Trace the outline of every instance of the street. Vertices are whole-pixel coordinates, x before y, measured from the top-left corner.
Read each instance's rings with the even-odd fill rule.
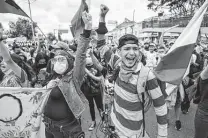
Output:
[[[173,109],[171,112],[171,116],[169,129],[168,134],[168,138],[194,138],[194,117],[196,110],[197,106],[193,104],[192,103],[188,114],[187,115],[181,114],[182,129],[181,131],[177,131],[175,128],[175,114]],[[88,131],[88,127],[90,126],[91,122],[90,114],[88,108],[84,113],[82,117],[82,125],[84,132],[85,130],[86,138],[103,138],[104,138],[104,135],[99,130],[98,128],[97,133],[97,137],[96,136],[96,131],[97,127],[93,130],[95,131]],[[150,136],[150,138],[156,138],[157,133],[157,129],[156,118],[155,113],[153,108],[151,108],[146,114],[146,130],[147,132]],[[96,120],[97,126],[100,121],[100,118],[97,111],[96,114]]]

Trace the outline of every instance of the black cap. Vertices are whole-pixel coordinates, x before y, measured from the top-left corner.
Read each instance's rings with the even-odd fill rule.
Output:
[[[125,45],[128,44],[134,44],[138,45],[138,39],[135,35],[129,34],[127,34],[123,36],[119,39],[119,44],[118,48],[120,48]]]

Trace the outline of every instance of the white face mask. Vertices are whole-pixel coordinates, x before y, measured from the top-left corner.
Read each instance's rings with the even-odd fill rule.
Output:
[[[54,65],[54,68],[53,69],[56,73],[61,75],[65,73],[67,69],[67,64],[65,63],[56,62]]]

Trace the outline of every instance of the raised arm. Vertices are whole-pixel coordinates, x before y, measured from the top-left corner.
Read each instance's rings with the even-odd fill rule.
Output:
[[[3,28],[0,28],[0,54],[3,58],[3,60],[12,71],[20,78],[21,78],[21,74],[22,70],[12,59],[9,52],[8,48],[6,47],[2,41],[3,35]]]
[[[89,77],[90,77],[94,80],[97,81],[101,81],[102,77],[101,79],[101,76],[98,77],[93,75],[89,70],[85,68],[85,71]]]
[[[96,48],[97,46],[99,53],[100,57],[99,61],[100,60],[103,65],[104,63],[104,56],[105,52],[110,48],[107,46],[106,47],[105,35],[108,31],[107,27],[106,26],[105,19],[107,12],[108,14],[109,8],[107,6],[103,5],[101,5],[100,8],[100,17],[98,29],[96,31],[98,35],[97,41],[97,45]]]
[[[86,12],[83,12],[82,17],[83,20],[85,24],[85,28],[83,33],[80,37],[79,41],[78,42],[77,50],[75,60],[75,65],[73,71],[73,77],[77,83],[81,86],[85,73],[86,56],[86,52],[90,42],[90,38],[89,38],[91,33],[92,27],[92,19],[91,15]]]
[[[92,61],[96,68],[100,71],[104,70],[102,69],[104,68],[98,60],[93,53],[92,49],[90,52],[90,55],[92,59]]]
[[[106,33],[108,32],[105,21],[106,14],[108,13],[109,9],[108,7],[102,4],[100,8],[100,16],[98,29],[96,30],[98,34],[98,39],[100,39],[100,40],[104,38]]]

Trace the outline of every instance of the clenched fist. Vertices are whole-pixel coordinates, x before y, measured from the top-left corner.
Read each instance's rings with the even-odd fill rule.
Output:
[[[100,9],[100,15],[101,17],[105,17],[109,10],[109,8],[105,5],[101,4]]]

